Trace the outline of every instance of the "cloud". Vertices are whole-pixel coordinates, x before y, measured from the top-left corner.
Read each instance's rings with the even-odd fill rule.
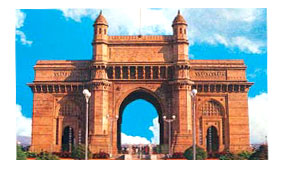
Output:
[[[250,52],[251,53],[258,54],[262,53],[261,49],[259,49],[263,46],[262,42],[258,42],[252,41],[251,40],[247,38],[242,36],[237,36],[239,37],[235,37],[231,39],[232,41],[232,46],[236,46],[242,51]]]
[[[25,13],[18,9],[16,9],[16,33],[15,31],[16,35],[16,42],[20,36],[20,42],[24,45],[26,45],[31,46],[32,42],[33,41],[27,40],[26,36],[24,32],[20,30],[24,25],[24,22],[26,17]]]
[[[25,36],[24,32],[17,30],[16,31],[16,36],[17,34],[20,38],[21,43],[24,45],[32,46],[31,45],[32,43],[33,42],[26,39],[26,34]]]
[[[123,133],[121,133],[121,143],[124,144],[159,144],[160,134],[160,128],[159,124],[158,117],[157,117],[153,119],[153,126],[150,126],[149,129],[153,133],[153,137],[152,137],[150,142],[147,138],[138,136],[130,136]]]
[[[266,24],[266,9],[246,8],[241,9],[237,8],[233,9],[228,8],[226,9],[218,8],[220,9],[206,8],[189,8],[180,10],[186,20],[188,25],[188,36],[190,45],[194,45],[196,43],[206,43],[212,45],[220,44],[230,48],[236,48],[243,52],[258,54],[263,53],[266,46],[266,27],[263,26]],[[140,9],[136,8],[137,9],[103,9],[103,13],[109,24],[109,34],[114,35],[136,35],[140,33]],[[177,14],[177,9],[161,8],[163,9],[141,9],[141,33],[145,35],[154,34],[154,35],[163,34],[172,34],[172,29],[171,25],[174,18]],[[82,18],[88,17],[94,20],[101,10],[93,9],[61,9],[65,17],[80,22]]]
[[[60,9],[63,13],[64,17],[66,17],[68,19],[72,19],[77,22],[81,22],[81,18],[85,17],[89,17],[93,19],[96,18],[97,14],[97,10],[93,9]]]
[[[17,104],[16,107],[16,131],[17,129],[16,134],[18,136],[26,136],[30,137],[31,135],[32,122],[31,118],[26,118],[28,117],[23,116],[22,111],[21,113],[22,109],[21,106]]]
[[[123,133],[121,133],[121,144],[150,144],[150,141],[145,138],[146,137],[134,136],[130,136]]]
[[[254,70],[254,72],[248,74],[247,77],[253,79],[257,77],[258,75],[267,74],[267,70],[265,69],[258,68]]]
[[[18,9],[16,9],[16,28],[18,29],[22,27],[25,19],[26,15]]]
[[[160,140],[160,125],[158,119],[158,117],[157,117],[153,119],[153,126],[151,126],[150,125],[149,130],[151,130],[154,136],[151,138],[151,143],[154,144],[158,144],[160,143],[159,138]]]
[[[269,105],[268,101],[268,97],[267,93],[263,93],[261,94],[256,96],[252,98],[249,98],[248,105],[249,103],[249,111],[250,131],[250,138],[251,144],[260,144],[265,142],[266,141],[265,137],[267,136],[268,126],[267,121],[269,113],[268,105]]]

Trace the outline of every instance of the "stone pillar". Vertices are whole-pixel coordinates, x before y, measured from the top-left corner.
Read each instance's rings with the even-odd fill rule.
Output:
[[[135,66],[135,79],[138,79],[138,68],[139,67]]]
[[[150,69],[150,79],[153,79],[153,66],[148,66],[150,67],[149,71]]]
[[[41,89],[40,92],[34,92],[33,95],[33,107],[32,128],[32,133],[31,146],[30,150],[35,152],[46,151],[50,152],[52,149],[53,144],[55,144],[55,138],[54,121],[55,116],[54,115],[54,98],[52,94],[46,93],[41,93]]]
[[[58,130],[57,128],[58,132],[58,141],[57,150],[58,148],[60,152],[62,148],[62,136],[63,132],[62,134],[63,125],[63,121],[64,117],[63,116],[59,116],[58,119]]]
[[[168,71],[169,67],[167,65],[165,68],[165,79],[169,78],[168,77]]]
[[[146,79],[145,74],[146,76],[145,70],[145,66],[142,67],[143,73],[142,71],[143,75],[143,79]]]
[[[115,66],[112,66],[112,79],[115,79]]]
[[[244,150],[248,151],[250,150],[249,129],[248,107],[248,96],[247,92],[242,92],[238,93],[230,92],[232,93],[228,93],[228,98],[227,102],[228,106],[228,118],[229,140],[229,151],[237,153]]]
[[[160,77],[160,66],[159,65],[157,71],[158,71],[157,75],[157,79],[161,78]]]
[[[91,91],[92,95],[90,99],[89,126],[89,147],[91,152],[98,152],[103,151],[108,153],[109,151],[108,147],[109,147],[110,142],[109,123],[107,116],[109,113],[109,91],[108,91],[111,86],[111,83],[107,81],[100,81],[96,82],[91,83]]]
[[[184,152],[185,150],[186,149],[192,145],[192,111],[191,98],[190,94],[192,82],[190,81],[177,81],[172,83],[173,91],[173,103],[171,104],[175,105],[172,109],[173,114],[175,114],[177,118],[173,123],[173,131],[176,131],[177,133],[172,143],[173,145],[174,152]]]
[[[124,67],[120,66],[120,79],[123,79],[123,68]]]

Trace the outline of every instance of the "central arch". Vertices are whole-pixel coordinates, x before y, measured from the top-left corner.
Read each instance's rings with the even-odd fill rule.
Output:
[[[127,96],[125,98],[122,102],[119,108],[119,117],[117,123],[117,147],[120,152],[121,148],[121,128],[122,118],[123,112],[126,106],[132,102],[138,99],[142,99],[147,101],[153,105],[157,111],[159,119],[160,129],[160,144],[163,144],[164,142],[164,138],[163,140],[164,134],[163,136],[164,131],[164,127],[162,117],[163,113],[161,112],[163,111],[161,102],[159,98],[152,92],[148,90],[144,89],[138,89],[132,92]]]

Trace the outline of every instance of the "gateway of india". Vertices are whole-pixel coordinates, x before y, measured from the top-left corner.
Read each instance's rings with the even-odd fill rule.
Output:
[[[35,75],[33,83],[28,84],[33,93],[32,145],[30,150],[37,152],[41,151],[56,152],[66,151],[71,148],[65,145],[85,144],[86,112],[86,100],[83,94],[83,89],[87,89],[92,93],[89,102],[89,129],[88,134],[89,148],[92,153],[103,151],[117,155],[121,150],[121,131],[122,115],[126,106],[137,99],[143,99],[149,102],[156,108],[159,117],[160,133],[160,145],[170,145],[171,152],[183,152],[193,144],[193,134],[196,135],[196,145],[210,152],[221,152],[227,150],[231,152],[238,152],[250,149],[248,107],[248,91],[253,83],[246,81],[246,66],[243,60],[189,60],[188,54],[189,44],[187,36],[187,23],[179,11],[172,23],[173,35],[153,35],[111,36],[107,34],[109,25],[101,11],[94,23],[94,32],[92,44],[93,50],[92,60],[79,60],[75,61],[63,60],[47,61],[39,60],[34,67]],[[172,128],[162,118],[170,119],[175,114],[175,119],[171,124]],[[190,94],[193,89],[197,89],[197,93],[193,98]]]

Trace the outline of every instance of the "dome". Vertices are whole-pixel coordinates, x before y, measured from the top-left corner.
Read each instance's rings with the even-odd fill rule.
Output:
[[[100,13],[96,20],[95,21],[94,25],[98,24],[99,26],[99,24],[108,25],[108,24],[105,18],[102,14],[102,11],[100,11]]]
[[[180,15],[180,10],[178,10],[178,13],[173,22],[173,25],[179,24],[183,24],[187,25],[185,20],[181,14]]]

